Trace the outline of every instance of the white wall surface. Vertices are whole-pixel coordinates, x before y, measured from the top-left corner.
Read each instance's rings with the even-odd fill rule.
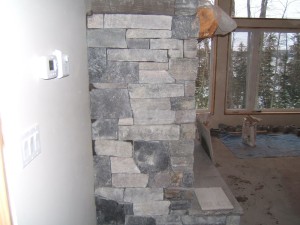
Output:
[[[8,182],[14,220],[14,225],[96,225],[96,220],[94,199],[92,150],[88,84],[85,21],[85,0],[28,0],[24,1],[16,0],[5,0],[0,3],[1,52],[0,57],[0,113],[3,129],[5,145],[4,151]],[[70,55],[71,76],[62,79],[52,80],[41,80],[30,69],[36,57],[49,55],[56,48]],[[39,124],[41,143],[41,154],[26,167],[22,168],[22,157],[20,145],[20,139],[24,131],[35,123]]]

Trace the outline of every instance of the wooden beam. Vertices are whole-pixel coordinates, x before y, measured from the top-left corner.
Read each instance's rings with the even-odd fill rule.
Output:
[[[108,0],[93,0],[92,5],[92,9],[93,13],[102,14],[139,14],[162,15],[171,15],[171,16],[175,14],[175,0],[112,0],[114,1]]]

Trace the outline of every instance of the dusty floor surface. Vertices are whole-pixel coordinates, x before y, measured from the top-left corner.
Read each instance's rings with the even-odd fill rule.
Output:
[[[300,225],[300,157],[263,158],[249,159],[238,159],[224,146],[220,140],[216,138],[212,138],[212,142],[214,151],[215,164],[225,181],[230,186],[232,192],[244,210],[244,214],[241,218],[241,225]]]

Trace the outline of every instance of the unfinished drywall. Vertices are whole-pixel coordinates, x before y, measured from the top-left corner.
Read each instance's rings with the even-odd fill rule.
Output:
[[[5,9],[1,14],[1,51],[0,98],[0,110],[3,128],[5,161],[7,169],[7,176],[14,220],[14,224],[31,225],[35,224],[46,225],[84,225],[91,225],[96,224],[93,181],[91,131],[87,66],[87,56],[85,32],[86,21],[84,0],[23,1],[11,0],[1,4],[1,9]],[[37,57],[50,55],[55,48],[61,50],[70,56],[70,76],[62,79],[52,80],[41,80],[31,69],[31,65],[38,66],[35,61]],[[41,154],[32,161],[27,167],[23,168],[22,163],[22,155],[20,147],[22,134],[34,123],[39,123],[41,146]]]

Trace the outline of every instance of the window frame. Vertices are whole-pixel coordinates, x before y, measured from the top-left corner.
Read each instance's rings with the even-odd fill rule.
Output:
[[[300,114],[300,108],[294,109],[269,109],[255,110],[257,89],[259,87],[257,86],[258,72],[250,73],[250,76],[247,76],[246,100],[247,104],[245,109],[227,109],[227,100],[229,69],[229,64],[231,49],[231,33],[228,38],[226,46],[217,45],[216,48],[223,48],[223,50],[227,51],[227,58],[222,61],[217,63],[226,63],[226,82],[225,89],[224,112],[225,115],[233,115],[238,114],[242,115],[249,114]],[[237,24],[237,28],[236,31],[253,31],[266,32],[270,31],[275,32],[279,32],[300,33],[300,19],[261,18],[238,18],[233,17]],[[219,5],[227,14],[231,15],[232,1],[230,0],[222,0],[224,1],[219,1]],[[256,60],[250,64],[259,63],[259,60]],[[256,67],[251,67],[253,70],[258,69],[257,65]],[[252,80],[250,83],[247,81]]]

